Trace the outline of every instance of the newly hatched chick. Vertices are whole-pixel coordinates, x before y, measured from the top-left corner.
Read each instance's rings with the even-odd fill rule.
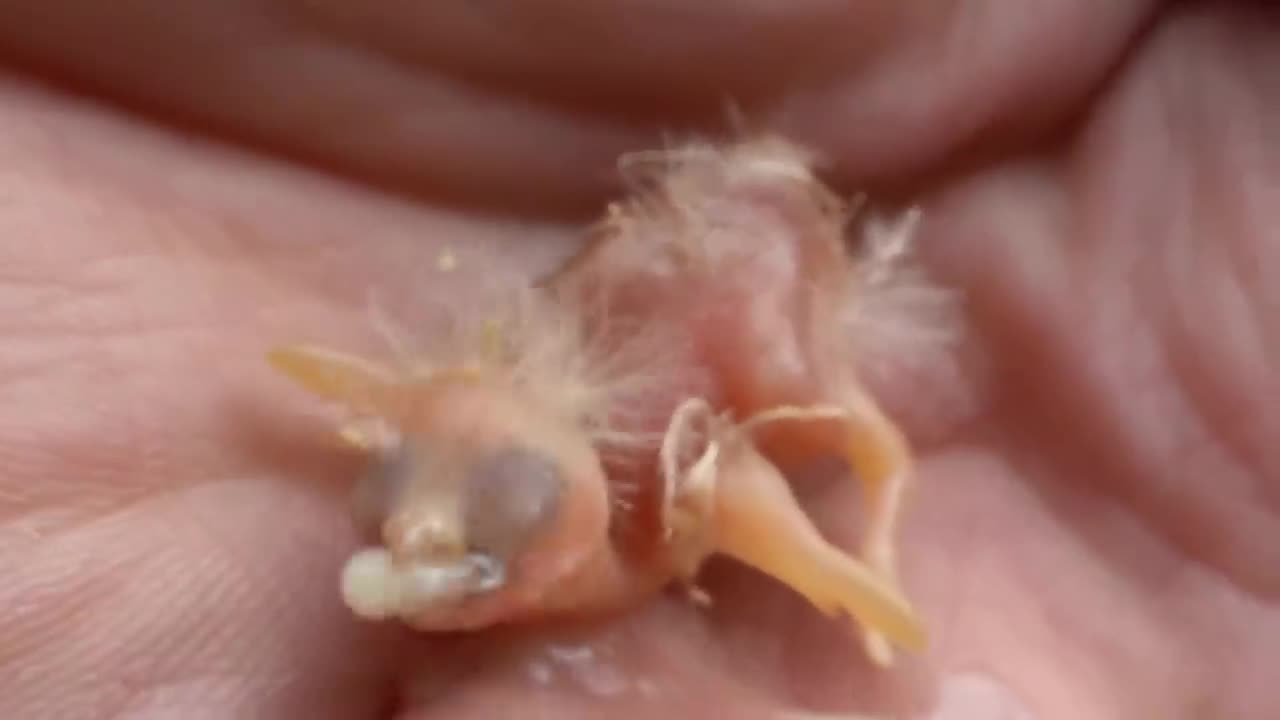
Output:
[[[373,467],[357,491],[357,519],[378,537],[378,546],[353,556],[343,579],[347,602],[363,617],[395,617],[424,630],[472,629],[500,623],[623,609],[675,581],[691,581],[706,558],[717,553],[734,557],[783,582],[827,614],[851,614],[867,628],[868,652],[880,664],[891,661],[890,642],[913,650],[924,647],[925,628],[898,588],[893,545],[912,459],[905,439],[860,383],[857,372],[868,341],[865,310],[884,284],[887,263],[900,255],[901,232],[882,233],[868,253],[851,253],[844,236],[851,211],[814,177],[809,156],[784,140],[766,137],[723,147],[699,144],[624,158],[623,169],[637,186],[634,198],[610,208],[587,249],[539,287],[514,290],[451,342],[448,356],[430,356],[404,371],[319,348],[289,347],[272,352],[272,364],[310,390],[345,407],[352,415],[344,436],[372,451]],[[869,522],[860,559],[827,543],[801,510],[778,466],[822,455],[844,458],[867,489]]]

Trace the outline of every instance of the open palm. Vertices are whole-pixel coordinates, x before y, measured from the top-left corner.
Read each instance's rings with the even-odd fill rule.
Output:
[[[1280,717],[1280,697],[1266,681],[1280,653],[1280,459],[1275,447],[1280,295],[1278,25],[1274,16],[1212,4],[1048,2],[1004,16],[988,7],[801,3],[784,14],[706,2],[698,8],[562,1],[533,10],[308,4],[188,4],[183,15],[133,8],[102,17],[48,7],[0,28],[0,58],[149,113],[130,116],[9,75],[0,88],[0,642],[0,715],[7,717],[404,717],[590,717],[604,708],[643,717],[767,717],[782,708],[957,720]],[[260,360],[267,346],[310,336],[338,343],[374,342],[365,309],[369,288],[464,303],[476,273],[546,271],[575,248],[575,226],[608,195],[617,153],[655,145],[663,132],[718,121],[730,96],[750,117],[824,150],[847,189],[864,184],[918,192],[927,216],[922,243],[933,271],[967,293],[970,329],[957,374],[895,399],[925,455],[905,537],[906,583],[933,627],[933,650],[885,674],[865,666],[858,643],[775,586],[734,567],[711,568],[712,611],[669,597],[624,620],[545,637],[427,638],[355,622],[337,598],[336,571],[352,543],[344,502],[355,459],[317,446],[326,426]],[[815,491],[815,513],[835,537],[859,503],[856,486],[834,483]],[[265,158],[267,149],[347,174],[343,182]],[[204,128],[257,145],[256,154],[194,139]],[[444,250],[457,257],[459,272],[422,283]]]

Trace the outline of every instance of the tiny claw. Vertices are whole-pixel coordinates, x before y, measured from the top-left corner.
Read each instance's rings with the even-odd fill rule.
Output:
[[[355,450],[367,452],[391,452],[401,441],[401,433],[385,419],[376,417],[357,417],[344,422],[337,430],[338,439],[346,446]]]
[[[911,450],[903,433],[866,394],[852,390],[846,393],[850,409],[848,434],[844,454],[847,462],[860,479],[867,497],[867,527],[861,556],[885,582],[897,587],[896,541],[913,461]],[[892,663],[892,651],[885,639],[873,630],[865,633],[864,644],[869,655],[878,665],[887,666]]]
[[[368,451],[378,447],[379,443],[375,436],[355,423],[351,423],[340,428],[337,433],[340,440],[348,446],[357,450]]]
[[[267,361],[272,367],[310,392],[325,399],[342,403],[352,410],[360,412],[376,412],[386,397],[389,389],[397,383],[392,372],[374,363],[356,356],[315,346],[296,345],[273,349],[267,355]]]

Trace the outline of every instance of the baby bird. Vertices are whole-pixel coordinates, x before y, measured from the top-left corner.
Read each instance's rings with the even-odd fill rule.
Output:
[[[786,140],[764,136],[723,146],[701,143],[624,157],[621,167],[634,192],[592,228],[586,248],[556,273],[533,287],[514,288],[485,304],[434,352],[405,369],[320,347],[288,345],[269,354],[272,365],[308,390],[347,411],[342,437],[370,452],[370,468],[355,490],[354,517],[376,544],[352,557],[343,573],[344,598],[356,614],[369,618],[395,618],[425,631],[469,630],[505,623],[624,610],[677,582],[693,582],[707,557],[729,555],[790,587],[825,614],[851,616],[863,624],[868,655],[881,665],[892,662],[892,646],[921,651],[926,629],[898,585],[894,547],[913,461],[906,439],[858,379],[863,356],[875,352],[873,335],[860,333],[872,298],[891,281],[911,225],[878,226],[867,249],[852,250],[845,235],[854,210],[816,179],[811,156]],[[868,522],[861,552],[849,554],[826,541],[800,507],[780,467],[822,456],[842,458],[866,489]]]

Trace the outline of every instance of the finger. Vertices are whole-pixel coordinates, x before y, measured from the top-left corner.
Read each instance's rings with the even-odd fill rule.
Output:
[[[503,234],[456,218],[415,210],[361,192],[138,129],[108,115],[7,82],[0,86],[0,193],[6,200],[0,216],[0,249],[0,465],[0,608],[0,638],[0,717],[208,713],[240,716],[371,717],[389,697],[395,641],[354,621],[338,595],[340,564],[355,544],[344,502],[356,465],[312,440],[328,427],[287,409],[290,385],[267,370],[262,354],[293,332],[360,345],[377,332],[362,333],[367,287],[420,273],[440,249],[421,239],[466,236],[479,248]],[[506,255],[515,264],[532,260],[515,247]]]
[[[0,54],[15,63],[187,123],[411,192],[538,212],[585,208],[613,186],[612,164],[620,152],[653,146],[657,134],[699,124],[724,129],[727,101],[746,107],[753,122],[769,123],[826,149],[857,176],[898,175],[927,168],[978,139],[1003,143],[1014,129],[1034,133],[1051,127],[1100,81],[1149,14],[1155,0],[1042,2],[1035,13],[999,12],[994,5],[918,3],[792,3],[784,11],[725,1],[686,10],[668,3],[559,2],[530,11],[515,3],[486,6],[394,3],[195,2],[176,15],[166,3],[134,3],[97,12],[84,3],[34,4],[8,0],[0,4],[9,20],[0,30]]]
[[[934,209],[934,266],[967,290],[976,330],[1002,411],[1016,434],[1056,448],[1064,465],[1089,457],[1088,470],[1071,482],[1123,498],[1189,556],[1197,557],[1261,594],[1280,589],[1280,571],[1270,544],[1254,542],[1274,526],[1280,502],[1266,478],[1276,478],[1278,463],[1267,438],[1276,423],[1267,388],[1276,386],[1266,349],[1280,334],[1257,309],[1275,305],[1274,274],[1280,259],[1265,229],[1276,224],[1274,206],[1256,201],[1259,187],[1274,187],[1278,164],[1268,159],[1277,97],[1261,69],[1274,65],[1273,36],[1245,14],[1188,12],[1176,15],[1118,80],[1116,89],[1089,114],[1090,125],[1063,164],[1034,162],[996,168],[952,189]],[[1182,81],[1183,68],[1195,68],[1195,77]]]

